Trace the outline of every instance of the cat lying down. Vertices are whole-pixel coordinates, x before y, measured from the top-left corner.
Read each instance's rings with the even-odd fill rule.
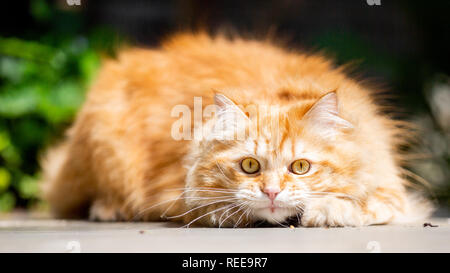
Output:
[[[407,144],[410,133],[404,123],[392,119],[385,113],[385,107],[376,103],[377,92],[348,77],[341,68],[335,66],[324,57],[291,52],[267,42],[209,36],[205,34],[179,34],[165,41],[159,49],[125,49],[115,59],[105,60],[101,70],[73,124],[60,144],[50,149],[42,162],[44,173],[43,194],[56,217],[67,218],[87,217],[102,221],[181,221],[187,226],[234,227],[252,227],[262,222],[278,225],[293,224],[312,227],[331,226],[358,226],[418,220],[427,216],[431,208],[428,202],[407,190],[408,183],[403,174],[404,156],[398,151],[401,145]]]

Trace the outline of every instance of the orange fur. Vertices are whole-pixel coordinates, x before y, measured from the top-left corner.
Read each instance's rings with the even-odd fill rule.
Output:
[[[401,219],[410,220],[414,213],[427,210],[418,208],[406,190],[406,181],[402,178],[398,151],[399,136],[407,134],[396,122],[381,113],[381,107],[375,104],[371,91],[349,78],[324,57],[288,52],[270,43],[238,39],[212,38],[205,34],[181,34],[168,39],[160,49],[128,49],[120,53],[117,59],[105,61],[100,73],[64,142],[50,151],[43,163],[44,173],[44,196],[57,217],[88,217],[101,220],[160,220],[163,215],[170,219],[208,226],[245,226],[260,220],[278,223],[296,215],[304,226],[354,226],[387,223]],[[171,137],[171,127],[178,118],[170,116],[174,105],[188,105],[192,110],[195,97],[203,97],[203,106],[213,104],[214,92],[223,94],[244,110],[246,106],[277,106],[275,113],[258,110],[256,118],[249,117],[256,137],[240,141],[200,140],[176,140]],[[340,119],[325,126],[316,121],[325,112],[314,115],[313,108],[324,100],[334,101],[334,95],[337,99]],[[286,198],[271,215],[267,207],[267,197],[261,192],[267,186],[280,188]],[[287,166],[298,157],[305,157],[312,162],[311,172],[303,177],[290,174]],[[249,155],[259,160],[262,168],[258,175],[247,175],[239,169],[239,159]],[[337,133],[330,138],[320,134],[331,126]],[[213,126],[215,119],[204,118],[204,124]],[[232,207],[237,202],[248,202],[244,205]],[[352,128],[339,128],[350,123]],[[250,194],[243,197],[240,190]],[[221,202],[227,197],[236,199]],[[308,195],[312,191],[321,193]]]

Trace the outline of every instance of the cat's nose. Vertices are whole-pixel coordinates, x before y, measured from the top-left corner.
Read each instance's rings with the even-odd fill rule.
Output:
[[[264,188],[263,192],[266,193],[266,194],[272,202],[273,202],[276,197],[279,193],[280,192],[280,188],[268,187],[266,188]]]

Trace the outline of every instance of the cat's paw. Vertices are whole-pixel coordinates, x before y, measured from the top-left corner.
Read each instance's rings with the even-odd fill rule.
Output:
[[[113,206],[108,204],[101,201],[96,201],[91,205],[89,213],[89,219],[92,221],[120,221],[124,219],[124,218],[120,210]]]
[[[313,227],[333,227],[356,226],[360,226],[364,225],[364,217],[360,208],[358,205],[351,201],[334,198],[322,198],[315,200],[311,200],[307,205],[301,219],[302,226]]]

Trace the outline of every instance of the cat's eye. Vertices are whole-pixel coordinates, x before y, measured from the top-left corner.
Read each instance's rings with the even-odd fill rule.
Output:
[[[245,173],[249,174],[253,174],[257,173],[260,169],[260,165],[258,161],[256,159],[248,157],[249,158],[244,158],[241,162],[241,168]]]
[[[311,164],[310,163],[308,160],[304,159],[298,159],[300,160],[295,160],[290,166],[290,171],[295,174],[302,175],[307,173],[310,169]]]

